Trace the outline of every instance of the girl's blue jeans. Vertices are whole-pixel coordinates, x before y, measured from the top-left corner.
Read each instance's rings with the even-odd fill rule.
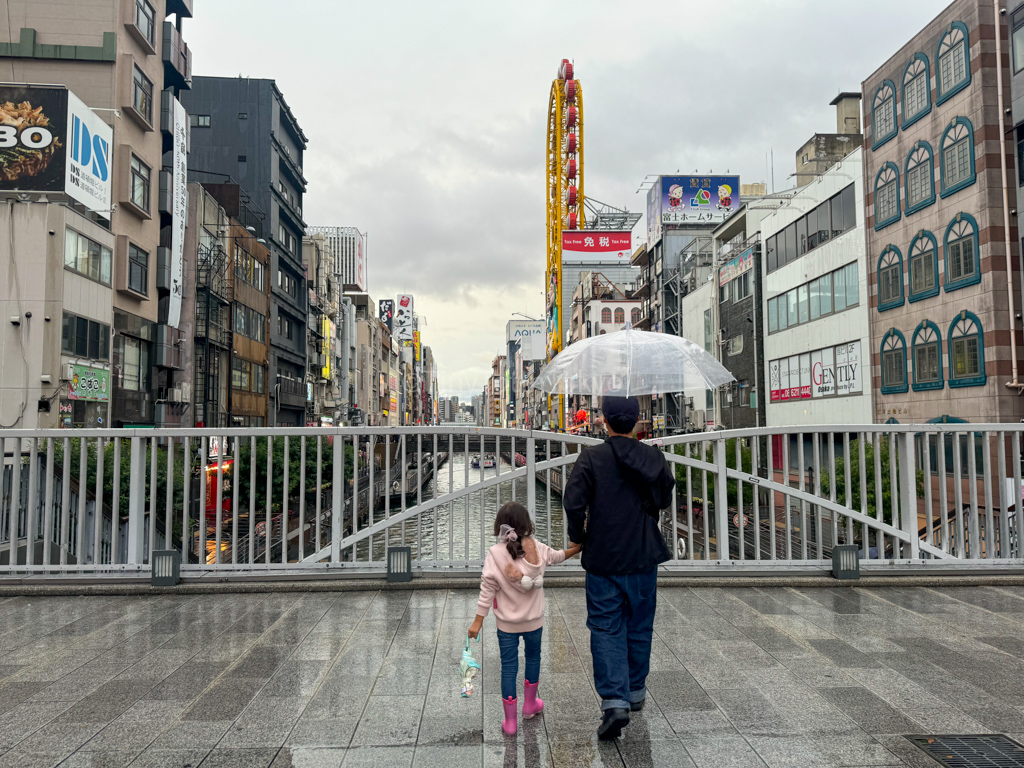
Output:
[[[525,648],[525,681],[532,683],[537,683],[539,679],[542,631],[542,627],[530,632],[520,633],[509,633],[498,629],[497,633],[501,662],[501,695],[503,699],[516,698],[517,692],[518,660],[519,641],[522,637]]]

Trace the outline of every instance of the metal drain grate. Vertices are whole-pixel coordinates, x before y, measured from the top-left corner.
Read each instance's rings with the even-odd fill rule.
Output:
[[[1024,746],[1004,735],[929,735],[925,736],[907,736],[910,741],[939,763],[950,768],[1024,768]]]

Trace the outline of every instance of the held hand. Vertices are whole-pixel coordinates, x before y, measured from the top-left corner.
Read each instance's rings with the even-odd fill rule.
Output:
[[[478,619],[473,622],[468,631],[469,638],[473,639],[477,639],[481,630],[482,626],[482,622]]]
[[[582,545],[571,542],[569,544],[569,548],[565,551],[566,559],[573,557],[580,553],[582,549]]]

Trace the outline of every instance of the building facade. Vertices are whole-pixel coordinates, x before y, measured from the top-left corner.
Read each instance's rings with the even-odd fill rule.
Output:
[[[977,0],[956,0],[863,82],[865,218],[869,274],[872,376],[875,393],[875,421],[925,422],[946,418],[980,422],[1018,421],[1024,412],[1018,389],[1007,386],[1012,380],[1020,343],[1011,287],[1019,278],[1015,184],[1003,194],[1002,173],[1014,163],[1001,144],[1002,115],[1011,102],[1007,19],[996,14],[991,4]],[[1004,59],[997,59],[997,33]]]
[[[366,235],[354,227],[328,226],[311,226],[306,229],[308,235],[323,234],[337,257],[337,280],[341,283],[343,292],[362,292],[367,290]]]
[[[303,175],[303,157],[308,141],[274,80],[241,78],[197,77],[185,101],[193,124],[191,155],[194,176],[203,181],[233,180],[247,192],[266,215],[263,230],[272,254],[271,279],[272,302],[270,372],[273,426],[304,426],[310,396],[306,373],[308,294],[302,259],[302,239],[306,229],[302,216],[302,202],[307,183]]]

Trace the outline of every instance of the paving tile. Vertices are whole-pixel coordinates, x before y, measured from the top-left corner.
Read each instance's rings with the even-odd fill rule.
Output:
[[[335,748],[284,748],[279,751],[270,768],[340,768],[345,757],[346,750]]]
[[[176,720],[155,740],[148,751],[157,750],[211,750],[216,746],[231,725],[233,721],[190,721]]]
[[[667,739],[643,740],[632,741],[624,740],[617,746],[626,768],[695,768],[695,764],[689,756],[680,739]]]
[[[860,733],[839,738],[827,737],[785,737],[755,736],[748,739],[750,745],[761,759],[771,768],[804,768],[809,765],[824,768],[831,766],[885,766],[900,765],[900,759],[877,741]]]
[[[343,768],[381,768],[385,766],[393,766],[397,768],[408,768],[412,764],[415,748],[411,746],[398,747],[394,746],[365,746],[352,748],[346,751]]]
[[[766,765],[744,738],[737,737],[708,737],[682,738],[681,741],[689,756],[698,768],[765,768]]]
[[[61,763],[68,755],[64,752],[32,752],[16,748],[0,756],[0,768],[53,768]]]
[[[60,768],[125,768],[141,753],[131,750],[83,751],[79,750],[68,757],[60,764]]]
[[[268,768],[277,755],[277,749],[213,749],[200,764],[200,768]]]
[[[480,768],[482,761],[482,743],[474,746],[434,745],[416,747],[412,764],[413,768]]]
[[[424,704],[425,696],[371,696],[363,713],[352,741],[352,746],[402,746],[415,744]]]

